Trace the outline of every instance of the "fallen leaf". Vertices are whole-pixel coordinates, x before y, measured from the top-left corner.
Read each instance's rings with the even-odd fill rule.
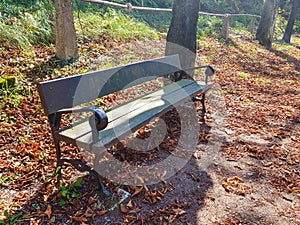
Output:
[[[172,215],[169,217],[168,224],[173,224],[173,221],[176,219],[177,215]]]
[[[243,179],[237,176],[232,176],[234,177],[225,178],[224,182],[222,184],[223,188],[228,192],[231,192],[239,195],[243,195],[251,193],[253,191],[252,188],[253,187],[248,186],[245,184]]]
[[[48,219],[50,219],[52,212],[52,207],[49,203],[49,205],[47,205],[47,210],[46,208],[45,214],[47,215]]]
[[[107,213],[109,211],[107,210],[103,210],[95,212],[97,213],[97,215],[101,216]]]
[[[262,164],[264,165],[262,166],[266,167],[270,167],[273,163],[274,162],[267,162]]]
[[[177,209],[173,209],[173,212],[177,215],[182,215],[186,213],[186,211],[179,208],[175,208]]]
[[[127,207],[132,208],[133,208],[133,205],[131,200],[127,203]]]
[[[149,194],[149,190],[147,186],[145,185],[143,186],[147,194],[148,192]]]
[[[69,216],[70,219],[77,222],[87,222],[88,221],[86,217],[79,217],[73,216]]]
[[[195,152],[193,155],[194,158],[197,159],[201,159],[202,155],[200,152]]]
[[[197,177],[196,176],[194,173],[188,173],[188,174],[192,179],[193,180],[198,182],[201,180]]]
[[[124,222],[129,223],[127,222],[131,222],[136,219],[136,217],[127,215],[126,217],[125,215]]]
[[[139,194],[143,189],[143,187],[137,188],[136,186],[134,193],[132,194],[132,198],[133,197]]]
[[[136,208],[129,211],[130,214],[134,214],[140,212],[142,210],[140,208]]]
[[[85,217],[91,217],[95,214],[94,213],[92,209],[88,207],[84,214]]]
[[[128,213],[128,211],[125,206],[124,204],[120,204],[120,206],[119,207],[121,212],[124,213]]]
[[[91,205],[96,202],[97,202],[97,199],[93,197],[90,197],[88,200],[88,204]]]

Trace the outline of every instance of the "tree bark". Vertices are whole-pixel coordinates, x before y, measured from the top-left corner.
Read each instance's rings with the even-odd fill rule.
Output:
[[[78,55],[78,50],[75,31],[73,14],[72,9],[72,0],[56,0],[55,6],[56,12],[56,57],[59,59],[64,60],[68,60],[72,58],[76,58]]]
[[[267,48],[271,48],[272,46],[274,30],[275,26],[275,22],[277,15],[277,11],[279,0],[266,0],[264,4],[262,15],[261,19],[260,20],[256,35],[256,39],[260,42],[259,43]]]
[[[197,26],[200,4],[200,0],[174,0],[172,12],[172,17],[171,24],[168,31],[167,37],[166,52],[165,50],[166,55],[179,54],[180,59],[182,68],[188,68],[193,67],[195,63],[196,53],[196,42]]]
[[[293,29],[294,23],[298,14],[300,13],[300,0],[294,0],[293,3],[293,4],[289,17],[288,23],[285,30],[282,40],[287,43],[290,43],[292,34],[293,33]]]

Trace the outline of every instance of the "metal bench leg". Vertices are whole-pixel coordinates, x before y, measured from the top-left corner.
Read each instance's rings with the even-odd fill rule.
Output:
[[[61,158],[61,161],[64,165],[64,163],[68,163],[70,164],[76,169],[81,172],[88,172],[93,176],[95,177],[97,183],[100,190],[107,196],[111,195],[109,194],[111,193],[107,190],[105,188],[102,182],[101,182],[99,174],[91,167],[89,166],[84,162],[78,159],[73,159],[69,158],[65,157],[67,158]]]
[[[99,189],[101,189],[102,193],[107,196],[111,195],[111,194],[104,186],[100,178],[100,176],[94,168],[92,168],[91,172],[93,173],[96,179],[99,186]],[[93,153],[95,154],[94,163],[94,167],[96,167],[99,163],[100,158],[101,160],[101,154]]]
[[[100,179],[99,175],[93,168],[89,166],[85,163],[80,160],[76,159],[67,158],[67,157],[62,158],[61,155],[60,141],[59,140],[55,140],[55,144],[57,159],[57,168],[60,167],[62,167],[65,163],[69,163],[70,164],[76,169],[81,172],[88,172],[93,176],[95,177],[97,183],[100,190],[107,196],[111,195],[109,194],[111,193],[107,190],[105,188],[103,184]],[[58,185],[61,179],[61,170],[62,168],[58,169],[60,170],[56,169],[57,183]]]
[[[202,103],[202,111],[201,116],[204,117],[206,113],[205,101],[205,97],[206,97],[205,93],[202,93],[202,97],[201,98],[197,97],[193,97],[192,100],[194,101],[198,101]]]
[[[90,172],[95,178],[97,182],[99,188],[105,196],[109,196],[111,195],[110,191],[107,190],[104,186],[100,178],[100,176],[93,168]]]
[[[57,184],[58,186],[61,179],[61,171],[63,164],[63,162],[61,160],[61,154],[60,141],[58,140],[53,141],[55,142],[56,154],[57,159],[56,164],[55,176],[57,177]]]

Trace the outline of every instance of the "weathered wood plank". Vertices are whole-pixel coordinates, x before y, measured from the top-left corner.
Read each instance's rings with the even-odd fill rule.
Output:
[[[38,88],[41,98],[42,104],[47,115],[54,113],[61,109],[74,107],[83,103],[89,102],[98,98],[115,92],[153,79],[162,76],[179,71],[181,68],[178,55],[173,55],[160,58],[126,65],[109,69],[63,78],[39,83]]]
[[[202,83],[189,80],[182,80],[177,82],[137,99],[115,108],[107,112],[107,115],[109,119],[109,124],[107,128],[99,133],[100,143],[99,141],[98,146],[105,146],[113,144],[116,141],[125,137],[133,131],[148,123],[151,119],[162,114],[172,107],[177,105],[186,99],[200,92],[204,92],[211,88],[209,84]],[[70,143],[76,143],[79,147],[90,148],[92,143],[91,129],[87,121],[61,132],[58,137],[59,139],[66,140]]]

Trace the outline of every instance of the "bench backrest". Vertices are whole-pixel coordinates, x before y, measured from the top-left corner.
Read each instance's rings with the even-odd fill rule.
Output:
[[[44,110],[47,115],[57,112],[59,110],[72,107],[95,100],[95,99],[121,90],[156,78],[180,71],[181,69],[180,61],[178,55],[173,55],[146,61],[140,62],[112,68],[78,75],[39,83],[38,88]]]

